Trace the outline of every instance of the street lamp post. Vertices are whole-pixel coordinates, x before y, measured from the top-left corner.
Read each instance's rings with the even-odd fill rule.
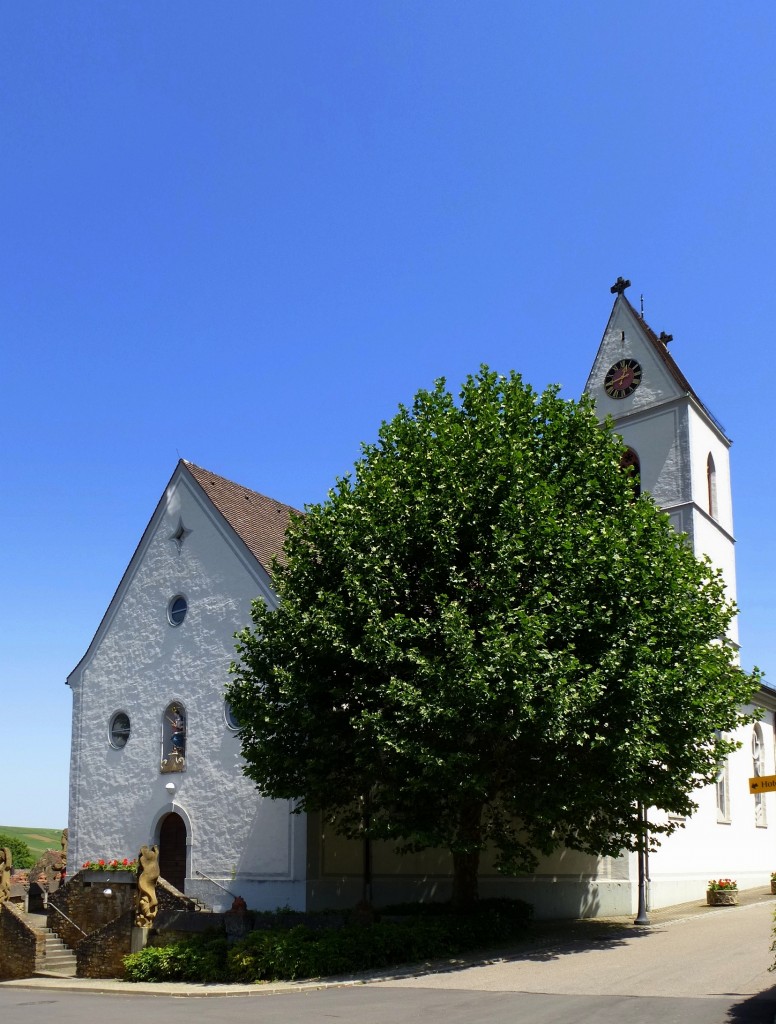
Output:
[[[639,925],[649,925],[650,921],[647,913],[646,898],[646,878],[647,872],[646,868],[647,828],[647,823],[645,809],[643,803],[639,802],[638,807],[639,832],[638,843],[638,886],[638,912],[634,924]]]

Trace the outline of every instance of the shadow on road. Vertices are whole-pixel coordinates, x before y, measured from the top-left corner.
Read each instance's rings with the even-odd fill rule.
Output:
[[[535,925],[532,934],[524,945],[505,952],[501,959],[512,960],[550,961],[566,955],[584,952],[593,949],[609,948],[622,945],[627,941],[643,938],[662,930],[659,926],[643,927],[600,921],[578,921]]]
[[[731,1007],[726,1018],[726,1024],[772,1024],[776,1015],[776,986],[765,992],[759,993]]]
[[[580,921],[575,922],[536,924],[522,943],[512,943],[507,947],[495,948],[448,960],[406,965],[370,973],[373,977],[385,980],[422,976],[427,973],[436,974],[458,972],[477,966],[525,961],[536,962],[549,962],[565,956],[596,949],[616,947],[635,937],[641,937],[657,929],[641,929],[617,923],[594,921]],[[335,980],[349,980],[357,975],[342,975]]]

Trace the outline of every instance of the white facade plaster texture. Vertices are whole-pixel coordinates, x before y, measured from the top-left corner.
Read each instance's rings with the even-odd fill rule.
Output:
[[[71,764],[70,847],[73,865],[101,857],[135,857],[143,844],[158,842],[160,822],[173,809],[187,822],[187,893],[200,892],[211,906],[229,905],[232,897],[198,875],[199,871],[244,897],[251,906],[304,905],[305,818],[291,815],[288,803],[262,798],[240,771],[239,741],[225,721],[223,690],[234,653],[233,633],[248,622],[251,602],[258,594],[274,602],[265,574],[256,560],[242,551],[182,474],[173,479],[87,655],[69,680],[74,692],[74,732]],[[187,723],[185,771],[161,773],[163,714],[173,701],[183,706]],[[116,710],[129,716],[131,732],[127,744],[119,750],[110,744],[109,723]],[[172,627],[167,616],[168,603],[179,594],[189,603],[184,622]],[[180,548],[172,538],[181,517],[189,531]],[[175,785],[172,801],[167,785]]]

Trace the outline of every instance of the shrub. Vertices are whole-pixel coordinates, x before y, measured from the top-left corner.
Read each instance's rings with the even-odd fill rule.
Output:
[[[440,921],[427,920],[404,924],[384,922],[368,926],[350,925],[337,930],[316,931],[301,925],[284,932],[272,931],[254,932],[232,948],[228,953],[229,975],[232,981],[247,982],[280,979],[291,979],[347,973],[452,954],[455,950]]]
[[[446,904],[408,905],[391,907],[382,912],[383,920],[370,926],[350,925],[334,930],[315,930],[306,925],[298,925],[288,930],[256,931],[228,950],[229,979],[238,982],[300,978],[347,973],[451,956],[470,949],[511,941],[524,935],[533,908],[521,901],[483,900],[473,914],[458,914]]]
[[[149,947],[124,957],[126,979],[133,982],[183,981],[206,982],[227,982],[226,963],[227,943],[225,937],[211,933],[161,947]]]
[[[159,948],[151,947],[125,958],[126,976],[129,981],[195,980],[249,983],[335,975],[452,956],[470,949],[512,941],[523,935],[531,915],[531,907],[521,901],[493,900],[483,902],[473,914],[459,915],[445,905],[391,907],[384,915],[393,918],[369,925],[350,924],[337,928],[322,928],[303,924],[255,930],[228,949],[223,938],[202,937]]]

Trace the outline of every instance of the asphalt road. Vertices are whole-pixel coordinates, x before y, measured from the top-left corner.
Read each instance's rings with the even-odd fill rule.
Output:
[[[93,1024],[107,1020],[113,1024],[190,1024],[193,1018],[200,1024],[317,1024],[336,1020],[361,1024],[398,1024],[421,1019],[428,1024],[591,1024],[772,1024],[776,1003],[770,999],[739,1000],[726,997],[698,998],[554,995],[549,994],[396,989],[377,984],[373,985],[261,996],[241,996],[194,1000],[172,996],[140,996],[67,992],[43,995],[33,990],[10,989],[0,992],[0,1019],[6,1024]]]
[[[338,1020],[355,1024],[398,1024],[422,1018],[425,1024],[623,1024],[773,1024],[776,1014],[776,976],[768,973],[775,901],[769,897],[751,905],[705,912],[658,922],[647,930],[598,922],[550,932],[510,956],[473,964],[455,963],[435,972],[400,971],[337,987],[292,986],[254,987],[249,994],[216,995],[213,987],[193,986],[157,988],[152,996],[135,986],[110,983],[103,992],[73,982],[41,981],[33,988],[0,983],[0,1023],[5,1024],[103,1024],[189,1024],[194,1016],[199,1024],[310,1024]],[[181,998],[209,994],[213,998]]]

